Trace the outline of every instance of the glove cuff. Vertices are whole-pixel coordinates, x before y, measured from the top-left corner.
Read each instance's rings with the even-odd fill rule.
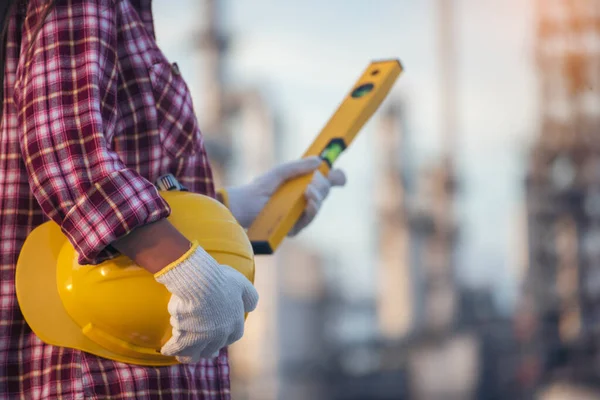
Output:
[[[193,241],[190,246],[190,249],[180,257],[176,260],[172,262],[162,269],[154,274],[155,279],[157,279],[163,275],[167,273],[176,267],[182,262],[190,257],[196,250],[199,245],[197,241]]]
[[[173,262],[154,275],[155,279],[166,287],[171,293],[188,298],[197,296],[198,292],[206,293],[224,280],[224,274],[216,260],[194,241],[190,249],[177,260]]]

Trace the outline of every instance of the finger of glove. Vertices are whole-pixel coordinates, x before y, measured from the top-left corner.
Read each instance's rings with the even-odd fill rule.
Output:
[[[182,364],[195,364],[199,362],[200,361],[200,357],[197,355],[193,355],[195,356],[176,356],[177,361],[181,363]]]
[[[313,220],[316,216],[320,208],[321,204],[321,203],[311,199],[308,202],[304,212],[304,215],[301,222],[303,222],[306,224],[305,226]]]
[[[321,191],[313,185],[309,185],[305,191],[304,196],[307,201],[307,205],[308,207],[308,202],[312,201],[318,204],[322,203],[326,195],[326,194]]]
[[[178,335],[182,332],[193,331],[199,320],[205,320],[205,312],[209,310],[205,307],[196,307],[190,302],[185,302],[178,299],[169,302],[168,309],[170,316],[170,323],[173,328],[173,336]]]
[[[244,277],[245,282],[244,289],[242,295],[242,300],[244,304],[244,311],[247,313],[254,311],[258,305],[259,295],[255,287]]]
[[[245,326],[245,321],[241,321],[236,324],[235,328],[226,341],[227,345],[230,345],[236,342],[242,338],[244,334]]]
[[[194,359],[210,359],[218,356],[219,352],[223,348],[227,345],[227,338],[223,338],[222,340],[216,341],[211,342],[205,347],[199,351],[194,354]]]
[[[184,314],[189,313],[189,305],[182,301],[179,296],[172,295],[167,307],[169,313],[171,317],[170,318],[171,326],[180,326],[186,321],[183,317]]]
[[[184,318],[180,318],[179,314],[172,314],[170,318],[170,324],[172,327],[172,335],[170,339],[163,345],[161,349],[161,353],[167,356],[184,355],[191,355],[191,350],[189,350],[189,342],[185,336],[182,332],[185,331],[185,327],[182,326],[186,323]],[[186,347],[188,351],[186,354]]]
[[[197,359],[196,356],[198,354],[206,347],[209,342],[205,341],[194,340],[189,337],[186,337],[182,335],[174,334],[161,349],[161,354],[168,356],[174,356],[193,361]]]
[[[210,359],[218,357],[220,351],[216,351],[215,353],[209,354],[204,351],[196,351],[190,356],[176,356],[176,358],[180,363],[185,364],[194,364],[198,363],[202,359]]]
[[[316,171],[313,178],[311,182],[308,186],[305,193],[307,200],[311,198],[320,203],[326,198],[330,190],[331,186],[329,180],[322,175],[320,171]]]
[[[345,173],[341,170],[338,169],[334,169],[329,172],[328,177],[328,181],[330,182],[331,186],[343,186],[346,184],[347,180]]]
[[[271,178],[274,180],[274,184],[278,187],[285,182],[290,179],[307,174],[313,171],[321,165],[322,159],[317,156],[309,157],[283,164],[272,170]]]
[[[294,226],[292,230],[293,231],[292,236],[295,236],[309,224],[311,223],[316,216],[321,205],[312,199],[308,201],[307,206],[304,211],[304,212],[299,220]]]
[[[259,298],[259,294],[254,286],[243,274],[231,267],[226,265],[223,265],[226,269],[228,275],[238,283],[241,288],[242,302],[243,302],[244,312],[248,313],[254,310],[257,306]]]

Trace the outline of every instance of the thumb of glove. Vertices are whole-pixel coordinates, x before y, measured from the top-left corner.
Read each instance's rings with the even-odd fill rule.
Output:
[[[319,156],[312,156],[280,165],[274,168],[269,175],[270,180],[275,187],[274,190],[290,179],[310,173],[319,167],[323,161]]]

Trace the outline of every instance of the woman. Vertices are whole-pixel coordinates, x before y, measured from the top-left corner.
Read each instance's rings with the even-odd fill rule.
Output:
[[[243,226],[247,227],[277,187],[287,179],[314,171],[320,160],[308,159],[281,165],[247,185],[220,192],[228,196],[218,196],[187,86],[179,73],[164,56],[155,43],[150,0],[10,0],[2,29],[2,116],[0,130],[0,313],[0,399],[229,399],[229,377],[227,346],[243,336],[243,315],[257,307],[258,295],[253,286],[231,267],[220,265],[198,245],[188,242],[166,219],[170,211],[153,184],[161,176],[172,173],[188,190],[223,199]],[[58,224],[80,254],[80,264],[96,264],[121,252],[152,273],[172,294],[169,306],[174,335],[160,352],[176,357],[183,363],[173,367],[151,368],[116,363],[78,351],[46,345],[33,334],[21,316],[15,295],[14,278],[15,265],[22,243],[31,230],[50,218]],[[327,179],[316,173],[308,193],[308,207],[293,232],[298,232],[313,219],[331,186],[344,185],[345,176],[336,170]]]

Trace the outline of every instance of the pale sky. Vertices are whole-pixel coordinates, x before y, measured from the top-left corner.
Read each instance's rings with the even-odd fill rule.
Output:
[[[437,0],[331,0],[323,1],[229,0],[224,3],[224,23],[232,34],[233,45],[229,65],[230,78],[241,85],[262,87],[285,124],[286,152],[280,156],[282,161],[297,158],[326,122],[356,79],[372,59],[399,58],[406,68],[390,96],[401,96],[406,102],[410,145],[420,162],[435,161],[439,149],[438,86],[434,7]],[[463,282],[493,286],[504,303],[510,302],[515,293],[513,245],[521,194],[524,147],[536,132],[537,85],[531,52],[533,27],[530,2],[519,0],[457,0],[456,4],[459,125],[457,155],[463,187],[459,200],[463,239],[458,272]],[[338,166],[348,172],[348,187],[332,194],[318,219],[301,239],[338,251],[348,274],[347,288],[354,293],[367,295],[373,291],[374,269],[372,262],[374,232],[371,206],[370,179],[373,175],[373,118],[339,161]],[[201,123],[202,104],[210,100],[202,96],[197,60],[188,37],[202,19],[200,2],[189,0],[153,0],[159,43],[167,56],[178,63],[193,92]]]

